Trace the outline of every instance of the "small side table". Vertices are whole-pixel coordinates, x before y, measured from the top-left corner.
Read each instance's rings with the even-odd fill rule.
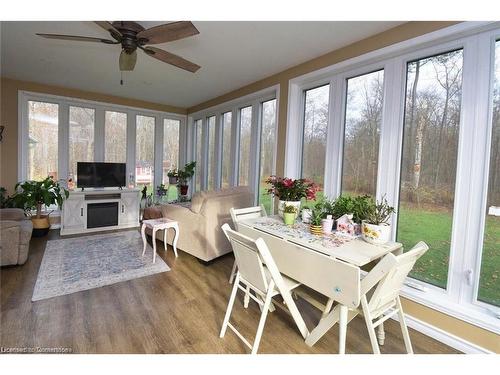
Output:
[[[144,257],[147,245],[146,234],[146,228],[152,229],[153,255],[153,263],[155,263],[156,257],[156,232],[159,230],[164,230],[164,250],[167,251],[167,230],[170,228],[174,229],[175,233],[173,242],[173,246],[175,257],[178,257],[177,249],[176,246],[179,234],[179,229],[178,222],[167,218],[159,218],[157,219],[143,220],[141,230],[141,234],[143,241],[143,251],[142,255]]]

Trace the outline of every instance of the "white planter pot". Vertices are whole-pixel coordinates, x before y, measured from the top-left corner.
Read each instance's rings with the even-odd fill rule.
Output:
[[[329,218],[325,219],[322,219],[322,230],[324,234],[328,234],[332,233],[332,229],[334,221],[333,219]]]
[[[297,218],[300,208],[301,202],[299,201],[284,201],[280,200],[279,202],[278,209],[278,215],[283,218],[283,214],[285,205],[289,206],[290,205],[294,206],[296,209],[297,214],[296,212],[295,218]]]
[[[365,241],[370,243],[379,245],[384,244],[390,241],[391,230],[391,226],[387,224],[378,225],[370,224],[364,221],[363,220],[361,230],[362,236]]]
[[[309,225],[312,214],[312,210],[307,208],[304,208],[301,213],[302,217],[302,222]]]

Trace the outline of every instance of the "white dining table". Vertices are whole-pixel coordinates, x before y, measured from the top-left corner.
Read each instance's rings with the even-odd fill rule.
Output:
[[[318,282],[318,273],[328,277],[328,273],[321,272],[318,268],[322,267],[321,257],[328,257],[348,264],[350,268],[355,267],[361,268],[371,262],[379,260],[388,253],[399,255],[403,250],[402,244],[397,242],[391,242],[381,245],[370,244],[359,237],[354,237],[334,232],[328,235],[316,236],[311,234],[308,229],[308,225],[299,222],[291,226],[284,225],[283,220],[277,216],[270,216],[243,220],[238,223],[238,231],[253,239],[262,238],[266,243],[280,272],[321,294],[326,295],[324,290]],[[339,322],[339,353],[345,353],[346,334],[348,318],[348,307],[346,302],[327,296],[327,303],[323,304],[301,293],[301,296],[323,312],[320,322],[309,334],[321,337],[326,331],[318,331],[320,323],[326,318],[334,303],[339,303],[340,307]],[[379,338],[383,345],[384,333],[382,324],[379,330]],[[311,256],[318,258],[318,262],[310,262]],[[307,269],[306,264],[315,266]]]

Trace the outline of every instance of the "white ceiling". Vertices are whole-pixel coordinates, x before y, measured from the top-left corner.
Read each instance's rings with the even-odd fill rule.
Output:
[[[110,36],[92,22],[1,22],[1,75],[5,77],[73,88],[183,107],[192,106],[354,42],[396,26],[402,22],[301,22],[297,21],[255,22],[231,22],[227,21],[193,22],[200,32],[197,36],[156,46],[177,54],[202,66],[198,72],[193,74],[153,59],[138,51],[138,60],[134,71],[126,73],[124,86],[120,86],[120,73],[118,68],[119,46],[93,43],[51,40],[38,37],[34,33],[49,33],[104,37]],[[139,22],[146,28],[166,22]]]

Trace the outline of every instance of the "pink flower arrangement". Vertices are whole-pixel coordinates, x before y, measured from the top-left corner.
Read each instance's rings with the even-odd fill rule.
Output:
[[[279,198],[280,200],[289,201],[299,201],[303,198],[310,200],[316,200],[316,193],[321,190],[314,182],[308,179],[299,179],[283,178],[274,176],[270,176],[266,181],[266,183],[272,185],[267,191],[267,193]]]

